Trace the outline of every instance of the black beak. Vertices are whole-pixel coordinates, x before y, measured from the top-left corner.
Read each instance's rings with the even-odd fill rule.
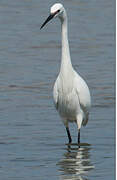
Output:
[[[41,29],[53,18],[55,14],[53,13],[54,14],[50,14],[49,16],[42,25],[40,29]]]

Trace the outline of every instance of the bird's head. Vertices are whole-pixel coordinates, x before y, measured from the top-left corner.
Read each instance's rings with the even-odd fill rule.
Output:
[[[63,13],[65,10],[62,4],[58,3],[54,4],[50,9],[50,14],[43,24],[42,25],[40,29],[42,29],[49,21],[55,17],[57,17],[62,18],[63,14]]]

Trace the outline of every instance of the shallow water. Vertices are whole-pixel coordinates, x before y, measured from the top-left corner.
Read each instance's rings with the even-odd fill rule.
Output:
[[[84,144],[78,149],[77,145],[73,144],[70,148],[66,145],[67,139],[65,129],[58,114],[53,106],[52,91],[53,84],[59,71],[61,52],[60,25],[59,20],[54,20],[47,25],[44,29],[40,31],[40,27],[43,22],[49,13],[49,7],[56,1],[50,0],[46,1],[38,0],[11,0],[0,0],[0,22],[1,26],[0,31],[0,176],[2,180],[12,179],[39,180],[91,180],[113,180],[115,177],[115,156],[114,152],[115,144],[115,131],[114,98],[115,94],[114,90],[115,54],[115,1],[104,0],[74,1],[62,1],[68,12],[69,26],[69,38],[72,61],[74,67],[82,76],[86,80],[91,92],[92,100],[92,108],[90,114],[90,118],[87,126],[81,129],[81,142]],[[71,124],[70,127],[73,139],[73,143],[77,143],[77,129],[75,124]]]

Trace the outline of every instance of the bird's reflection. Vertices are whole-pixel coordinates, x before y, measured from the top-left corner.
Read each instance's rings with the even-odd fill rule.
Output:
[[[58,164],[60,168],[59,169],[61,173],[61,177],[59,177],[63,180],[67,179],[68,180],[88,180],[87,175],[88,171],[92,170],[93,168],[94,170],[94,166],[91,164],[90,155],[90,151],[91,147],[90,146],[84,147],[83,146],[78,149],[79,148],[73,148],[72,146],[72,148],[68,146],[67,151],[68,152],[65,152],[63,157]]]

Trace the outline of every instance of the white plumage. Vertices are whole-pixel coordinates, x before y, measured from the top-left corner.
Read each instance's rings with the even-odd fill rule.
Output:
[[[62,49],[61,64],[60,71],[54,86],[53,93],[54,100],[55,106],[61,117],[64,124],[66,128],[70,144],[72,141],[69,129],[69,122],[76,122],[77,124],[79,133],[78,134],[78,143],[80,143],[80,131],[81,125],[86,125],[88,121],[89,111],[91,105],[91,101],[89,89],[86,83],[74,69],[72,66],[70,55],[68,39],[67,19],[67,15],[65,10],[62,4],[58,3],[55,3],[51,8],[50,16],[47,19],[41,27],[42,28],[48,21],[54,17],[59,17],[60,21],[61,21],[62,41]]]

